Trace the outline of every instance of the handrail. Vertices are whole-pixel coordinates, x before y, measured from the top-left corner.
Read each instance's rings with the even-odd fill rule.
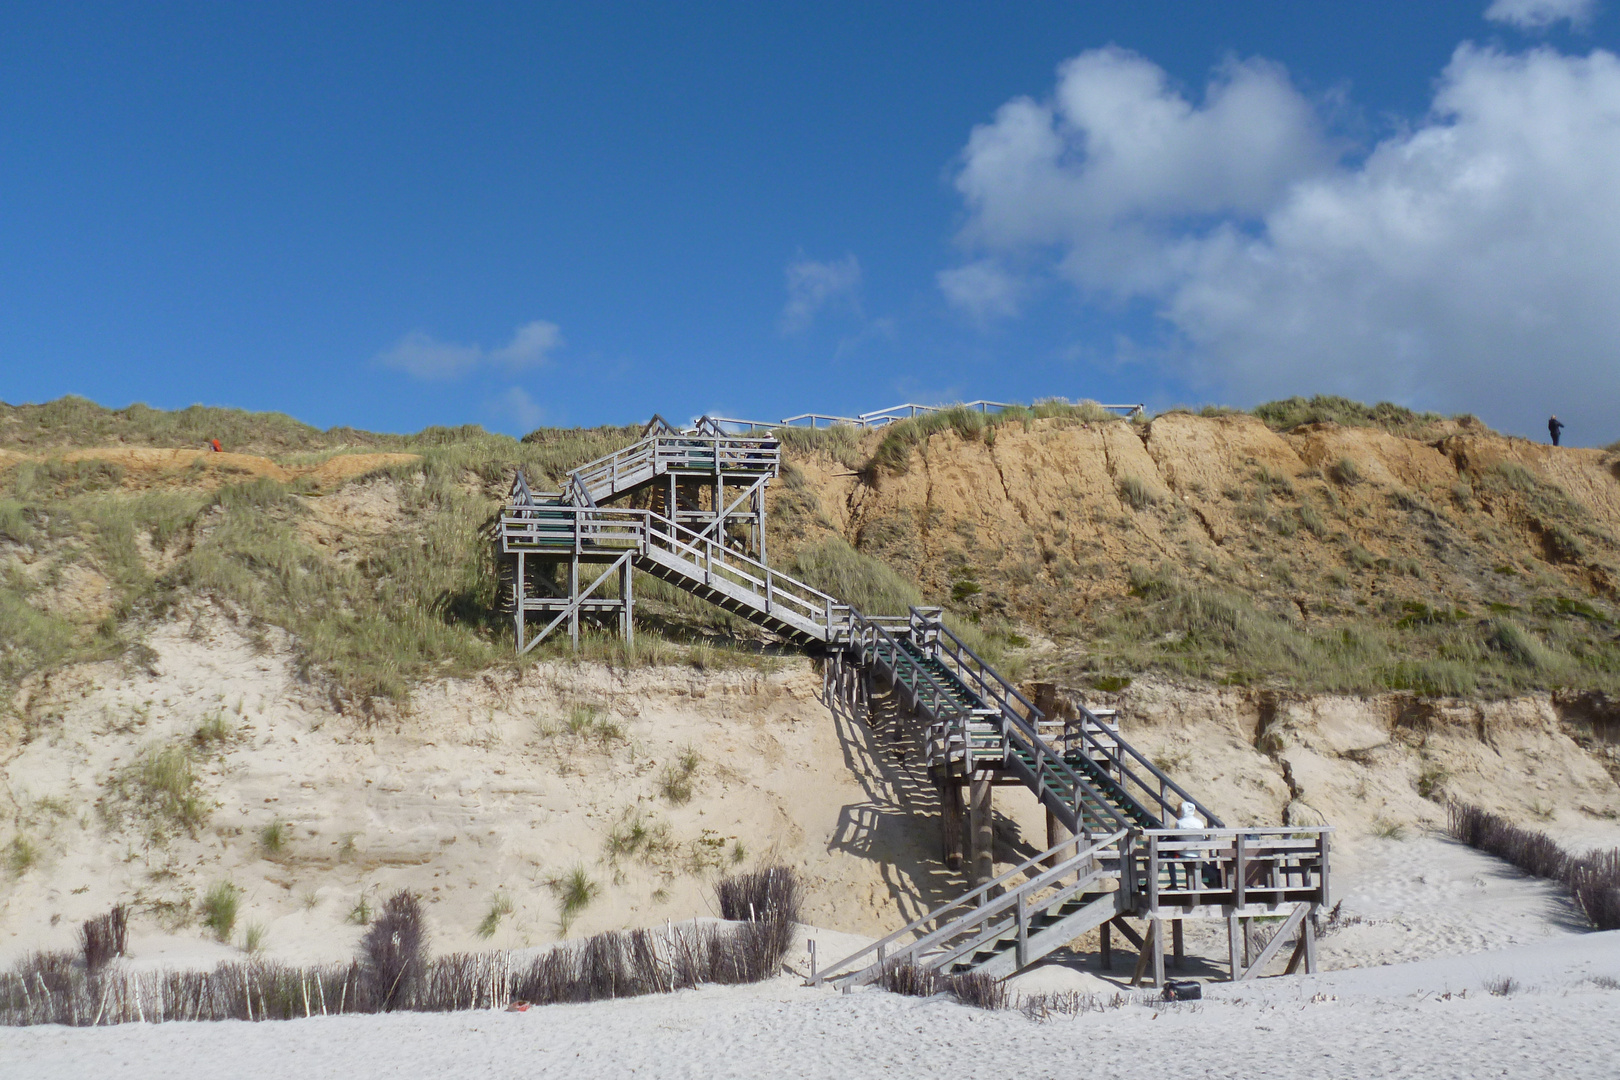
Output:
[[[1120,758],[1121,752],[1128,755],[1147,770],[1163,787],[1174,792],[1185,802],[1191,802],[1207,824],[1218,829],[1224,827],[1224,822],[1129,743],[1116,736],[1111,747],[1106,745],[1081,722],[1079,733],[1081,741],[1088,744],[1106,760],[1113,761],[1121,774],[1121,779],[1128,775],[1134,784],[1158,802],[1162,812],[1179,811],[1180,807],[1171,805],[1162,794],[1154,794],[1152,787],[1144,782]],[[1081,705],[1082,719],[1100,728],[1102,723],[1089,709]],[[1072,741],[1073,737],[1066,732],[1066,736]],[[1174,814],[1164,820],[1173,820]]]
[[[723,468],[727,454],[739,461],[755,462],[768,467],[779,466],[780,447],[770,438],[724,434],[720,432],[676,432],[667,428],[647,436],[628,446],[572,469],[564,493],[565,499],[575,505],[595,506],[595,498],[591,490],[603,478],[611,478],[610,483],[615,488],[620,477],[650,466],[656,475],[660,461],[711,455],[714,466]]]
[[[994,879],[929,912],[878,942],[873,943],[818,972],[812,985],[818,985],[830,978],[836,980],[859,972],[847,972],[843,975],[829,974],[867,955],[888,947],[903,936],[943,917],[947,912],[974,904],[976,912],[985,908],[984,902],[992,891],[1025,874],[1031,868],[1056,855],[1064,849],[1075,847],[1076,841],[1071,837],[1028,859]],[[1121,829],[1089,846],[1007,893],[1007,898],[1038,889],[1035,883],[1044,879],[1073,872],[1073,864],[1096,857],[1097,852],[1116,843],[1131,831]],[[943,928],[938,928],[911,944],[916,945]]]
[[[963,716],[971,715],[971,710],[956,706],[946,714],[944,710],[954,704],[949,690],[905,649],[887,628],[850,606],[846,611],[852,634],[849,645],[860,639],[862,652],[867,649],[863,635],[869,632],[873,640],[871,648],[874,658],[882,660],[881,645],[886,642],[894,659],[888,666],[898,676],[901,657],[916,675],[926,680],[933,693],[935,707],[930,711],[943,721],[960,720]],[[853,629],[861,626],[863,637],[857,640]],[[968,764],[971,769],[973,757],[968,749]],[[917,687],[912,685],[913,694],[917,694]]]
[[[1115,738],[1113,747],[1106,746],[1081,723],[1080,736],[1095,752],[1087,757],[1099,757],[1114,764],[1123,776],[1128,775],[1132,782],[1159,804],[1161,822],[1167,810],[1179,810],[1179,806],[1171,807],[1161,793],[1157,793],[1120,759],[1122,751],[1146,769],[1163,787],[1175,792],[1182,800],[1191,802],[1210,825],[1221,828],[1223,822],[1212,812],[1122,738]],[[1031,727],[1045,716],[1026,696],[997,672],[930,611],[911,607],[911,617],[924,629],[937,632],[954,646],[945,650],[948,655],[954,652],[967,655],[978,667],[980,672],[973,672],[956,657],[959,667],[982,684],[992,701],[998,697],[983,677],[983,672],[993,676],[1006,695],[1023,706]],[[1085,719],[1100,727],[1102,722],[1088,709],[1081,707]],[[1017,713],[1008,706],[1009,713]]]
[[[1086,815],[1082,793],[1091,796],[1092,802],[1105,811],[1109,820],[1101,822],[1104,826],[1124,827],[1129,823],[1108,799],[1052,749],[1039,734],[1036,725],[1043,715],[1028,699],[985,662],[938,618],[932,617],[913,606],[910,610],[913,626],[941,633],[984,670],[992,674],[1005,693],[997,695],[982,675],[973,673],[955,656],[958,662],[957,671],[975,677],[1002,716],[1004,734],[1009,740],[1014,732],[1022,737],[1034,759],[1037,787],[1043,786],[1042,773],[1049,769],[1070,787],[1077,826]],[[1028,709],[1027,717],[1019,714],[1007,701],[1008,694],[1016,699]]]

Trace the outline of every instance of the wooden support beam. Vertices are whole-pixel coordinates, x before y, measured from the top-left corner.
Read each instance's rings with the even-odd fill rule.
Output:
[[[1072,839],[1074,835],[1057,817],[1049,807],[1045,811],[1046,825],[1047,848],[1051,849],[1066,840]],[[1076,849],[1075,845],[1070,845],[1050,855],[1046,863],[1048,868],[1055,867],[1075,855]]]
[[[1147,933],[1143,946],[1139,947],[1138,957],[1129,986],[1138,986],[1152,964],[1157,970],[1157,979],[1162,983],[1162,972],[1163,956],[1162,945],[1158,940],[1161,921],[1157,919],[1150,919]]]
[[[1163,920],[1155,918],[1150,926],[1153,984],[1154,988],[1162,988],[1165,982],[1165,952],[1164,945]]]
[[[994,879],[994,840],[992,810],[993,783],[986,773],[980,772],[969,782],[968,831],[968,853],[970,884],[974,887],[986,884]]]
[[[1100,960],[1103,970],[1107,971],[1112,970],[1112,948],[1111,921],[1102,923],[1100,929]]]
[[[1231,914],[1227,916],[1229,944],[1230,979],[1234,982],[1239,981],[1242,976],[1244,968],[1242,963],[1241,946],[1238,938],[1242,931],[1239,915]]]
[[[1184,943],[1184,925],[1183,920],[1177,919],[1172,922],[1173,932],[1173,967],[1178,970],[1183,969],[1185,948]]]
[[[954,871],[960,871],[963,865],[964,853],[964,811],[962,786],[947,778],[941,784],[940,790],[942,807],[942,835],[943,861],[948,868]]]
[[[634,639],[633,618],[633,596],[632,589],[633,567],[629,560],[623,562],[621,584],[621,597],[623,606],[621,617],[621,634],[627,647],[633,646]]]
[[[1125,922],[1123,916],[1116,916],[1111,922],[1131,944],[1139,952],[1143,951],[1145,947],[1144,938]]]
[[[1301,943],[1305,943],[1307,931],[1299,929],[1310,909],[1311,905],[1301,902],[1294,910],[1255,959],[1253,964],[1245,969],[1236,981],[1246,981],[1260,974],[1268,963],[1277,955],[1283,944],[1296,930],[1300,930]]]

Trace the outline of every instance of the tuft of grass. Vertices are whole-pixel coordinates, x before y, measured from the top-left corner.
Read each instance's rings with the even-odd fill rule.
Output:
[[[611,830],[605,843],[606,852],[610,862],[616,864],[621,859],[635,857],[651,861],[670,854],[675,846],[670,838],[667,824],[651,819],[637,809],[630,808]]]
[[[206,718],[195,730],[192,736],[193,745],[205,750],[222,746],[231,741],[235,734],[235,729],[225,718],[223,709],[216,711]]]
[[[259,923],[250,923],[244,928],[242,944],[242,950],[249,955],[256,955],[262,951],[268,936],[266,927]]]
[[[238,917],[241,892],[234,884],[227,880],[215,883],[208,891],[200,904],[201,923],[210,930],[220,942],[228,941],[234,929]]]
[[[1117,484],[1120,498],[1136,511],[1143,511],[1158,501],[1151,488],[1139,476],[1127,475],[1120,478]]]
[[[558,901],[560,921],[564,933],[600,894],[600,885],[593,881],[583,865],[577,865],[564,874],[546,881],[548,886]]]
[[[350,910],[346,920],[353,924],[363,926],[369,925],[373,916],[372,908],[366,891],[362,890],[355,903]]]
[[[1486,988],[1491,995],[1501,997],[1509,996],[1518,990],[1521,984],[1513,977],[1505,975],[1496,977],[1487,981]]]
[[[39,862],[38,848],[24,835],[18,833],[7,846],[5,859],[7,868],[13,877],[20,877]]]
[[[694,793],[694,778],[702,759],[693,747],[683,748],[676,760],[665,765],[656,782],[661,796],[674,805],[682,805],[690,801]]]
[[[1327,475],[1342,486],[1351,486],[1357,484],[1362,478],[1362,470],[1358,463],[1352,458],[1346,456],[1338,459],[1327,468]]]
[[[1426,799],[1438,800],[1445,783],[1450,777],[1448,770],[1435,763],[1430,763],[1423,766],[1416,781],[1416,785],[1419,795]]]
[[[284,853],[291,837],[291,826],[277,819],[259,829],[258,838],[261,849],[267,857],[275,857]]]
[[[514,903],[509,895],[502,891],[497,891],[491,898],[486,914],[475,931],[479,937],[487,940],[495,935],[503,918],[511,914],[515,909]]]
[[[564,730],[578,738],[593,740],[604,746],[624,738],[623,726],[604,715],[598,706],[591,704],[576,704],[570,710],[564,722]]]
[[[115,778],[112,786],[116,794],[150,824],[155,832],[160,834],[179,829],[194,835],[210,816],[210,809],[200,792],[189,749],[183,745],[151,748]]]
[[[1403,823],[1393,820],[1380,818],[1374,820],[1372,827],[1374,836],[1379,838],[1400,841],[1406,839],[1407,835],[1406,827]]]

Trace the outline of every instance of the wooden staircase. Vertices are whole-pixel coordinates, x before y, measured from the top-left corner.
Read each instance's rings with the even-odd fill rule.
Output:
[[[775,440],[728,436],[716,424],[680,432],[656,419],[639,443],[575,470],[559,493],[534,493],[519,473],[498,526],[499,552],[517,562],[513,588],[519,650],[531,648],[566,620],[577,637],[579,614],[619,608],[625,637],[630,637],[631,569],[652,575],[771,632],[887,684],[924,725],[926,766],[942,787],[992,775],[1027,787],[1072,837],[839,964],[835,980],[848,987],[877,979],[886,965],[913,963],[952,973],[972,971],[1008,976],[1093,928],[1130,913],[1157,923],[1171,907],[1185,916],[1208,911],[1270,913],[1283,904],[1315,909],[1327,896],[1327,830],[1232,830],[1094,712],[1081,706],[1072,720],[1047,716],[945,625],[940,608],[912,608],[902,615],[869,615],[770,567],[763,554],[763,487],[781,466]],[[529,596],[525,583],[524,558],[566,564],[570,575],[566,596]],[[759,549],[751,554],[727,535],[728,513],[751,499]],[[1197,834],[1170,830],[1185,803],[1192,803],[1207,827]],[[663,511],[604,505],[652,488]],[[699,510],[680,488],[694,477],[711,486],[710,507]],[[524,620],[531,610],[554,615],[544,630],[525,645]],[[604,600],[595,593],[615,572],[621,576],[621,598]],[[1163,934],[1155,938],[1155,979],[1162,975]],[[1205,869],[1177,877],[1176,867],[1217,867],[1213,885]],[[580,569],[606,566],[587,586]],[[728,481],[742,493],[733,504],[725,494]]]

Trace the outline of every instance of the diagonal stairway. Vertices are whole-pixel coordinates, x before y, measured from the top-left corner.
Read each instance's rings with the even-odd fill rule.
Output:
[[[816,973],[812,983],[832,982],[846,991],[879,980],[885,971],[908,965],[952,975],[974,971],[1001,979],[1035,962],[1122,913],[1124,893],[1118,889],[1128,833],[1122,829],[1075,851],[1074,841],[1067,841],[1023,862],[1002,876],[936,909],[893,934]]]

